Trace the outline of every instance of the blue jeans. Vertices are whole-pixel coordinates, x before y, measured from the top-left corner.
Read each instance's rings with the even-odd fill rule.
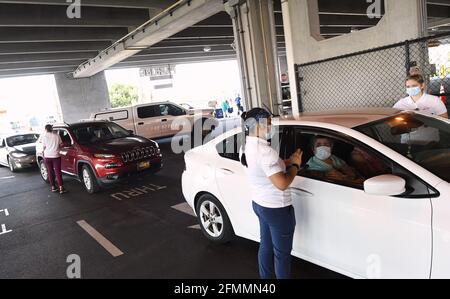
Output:
[[[296,223],[294,209],[292,206],[284,208],[275,209],[263,207],[253,202],[253,209],[259,219],[260,225],[260,235],[261,241],[258,255],[260,275],[262,279],[273,279],[275,274],[277,279],[291,279],[291,253],[293,245],[293,239]]]

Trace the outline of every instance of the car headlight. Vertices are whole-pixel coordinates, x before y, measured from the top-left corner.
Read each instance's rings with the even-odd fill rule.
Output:
[[[96,158],[107,159],[114,158],[117,156],[113,154],[94,154],[94,157]]]
[[[27,154],[17,152],[13,152],[12,154],[11,152],[11,156],[15,158],[22,158],[27,156]]]

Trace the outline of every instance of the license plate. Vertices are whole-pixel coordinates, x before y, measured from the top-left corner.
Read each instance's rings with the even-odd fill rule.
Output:
[[[146,161],[138,163],[138,170],[144,170],[150,168],[151,164],[149,161]]]

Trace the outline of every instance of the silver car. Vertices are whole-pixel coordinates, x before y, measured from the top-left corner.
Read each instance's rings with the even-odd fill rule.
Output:
[[[17,134],[4,136],[0,137],[0,164],[9,168],[11,172],[15,172],[20,169],[36,166],[36,143],[40,135],[36,133],[26,133],[24,134]]]

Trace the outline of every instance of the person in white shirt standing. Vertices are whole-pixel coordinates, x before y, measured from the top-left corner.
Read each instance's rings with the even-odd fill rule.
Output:
[[[53,131],[53,127],[50,125],[46,125],[45,129],[46,131],[43,137],[42,142],[44,150],[44,161],[47,169],[49,182],[51,186],[51,192],[58,192],[61,194],[65,193],[66,191],[63,185],[62,173],[61,168],[61,161],[60,148],[62,144],[62,141],[60,137],[57,133]],[[57,183],[59,188],[55,188],[55,177]]]
[[[274,273],[278,279],[289,279],[291,275],[291,253],[293,245],[293,239],[296,222],[291,195],[288,189],[299,172],[302,161],[302,154],[301,149],[294,153],[288,161],[281,160],[277,151],[272,148],[268,141],[271,137],[271,116],[265,109],[256,108],[242,114],[245,137],[241,151],[241,162],[246,168],[246,173],[251,186],[253,206],[254,211],[259,218],[260,226],[260,246],[258,255],[260,275],[262,279],[273,279]]]
[[[444,103],[438,97],[430,95],[425,92],[425,81],[422,75],[418,74],[407,76],[406,84],[407,92],[409,96],[398,101],[394,106],[394,108],[405,111],[409,111],[413,110],[428,114],[448,118],[448,112],[446,107]]]

